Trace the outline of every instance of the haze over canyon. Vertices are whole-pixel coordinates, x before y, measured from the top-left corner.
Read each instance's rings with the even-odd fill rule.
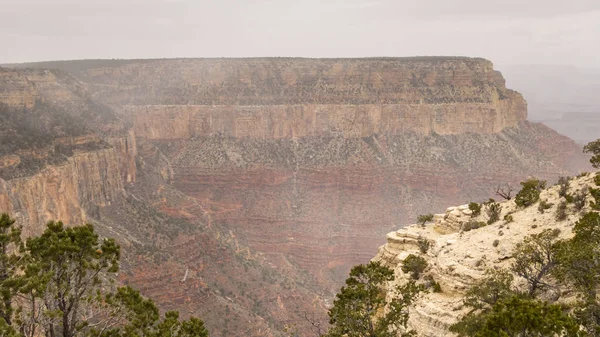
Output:
[[[29,235],[39,233],[47,220],[60,219],[70,224],[93,223],[101,234],[117,238],[125,250],[120,282],[133,285],[156,300],[162,309],[175,309],[204,318],[212,336],[228,336],[240,331],[246,336],[282,336],[286,324],[297,324],[302,332],[309,328],[303,313],[310,313],[322,320],[350,266],[373,259],[388,233],[414,221],[415,216],[445,209],[449,205],[489,199],[498,184],[522,182],[528,175],[551,180],[590,168],[579,144],[544,125],[527,120],[527,99],[507,87],[504,78],[487,59],[460,57],[419,57],[407,58],[323,59],[285,58],[116,60],[62,61],[12,65],[0,69],[1,134],[0,161],[0,211],[10,211]]]

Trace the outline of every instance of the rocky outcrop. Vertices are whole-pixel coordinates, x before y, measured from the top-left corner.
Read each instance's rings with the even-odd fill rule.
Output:
[[[27,224],[24,228],[24,235],[38,234],[43,230],[43,226],[47,221],[59,219],[69,224],[78,224],[87,222],[89,212],[94,212],[97,208],[109,205],[122,192],[122,185],[117,164],[117,155],[114,149],[101,150],[75,154],[60,165],[51,165],[44,168],[32,176],[7,180],[0,179],[0,211],[10,213],[22,224]]]
[[[135,145],[135,135],[111,110],[91,100],[80,84],[73,77],[59,71],[29,69],[25,70],[0,69],[0,139],[0,212],[10,212],[23,225],[25,234],[29,235],[40,232],[47,221],[59,219],[69,224],[78,224],[86,222],[90,213],[97,213],[98,208],[107,206],[123,193],[123,182],[135,181],[135,159],[137,151]]]
[[[590,210],[590,203],[594,199],[588,195],[586,207],[577,212],[571,204],[567,209],[568,217],[563,221],[556,221],[556,209],[561,201],[558,194],[559,186],[553,186],[541,192],[540,198],[553,205],[542,214],[536,205],[526,208],[518,208],[513,200],[500,202],[502,208],[500,219],[507,215],[512,216],[512,221],[502,220],[490,225],[468,231],[463,231],[464,225],[470,221],[484,222],[488,220],[484,210],[478,217],[472,217],[467,205],[448,208],[443,214],[436,214],[434,222],[424,226],[410,225],[387,235],[387,243],[379,248],[379,252],[373,260],[381,262],[395,270],[396,276],[395,284],[402,284],[410,277],[401,270],[402,262],[409,254],[420,255],[426,259],[429,266],[425,272],[441,285],[442,292],[424,294],[416,303],[411,312],[409,327],[416,330],[419,336],[429,337],[440,336],[453,336],[448,331],[448,327],[469,310],[463,306],[463,295],[475,281],[483,277],[486,270],[501,267],[509,270],[512,261],[512,249],[527,236],[549,229],[560,229],[562,239],[570,236],[573,225],[583,213]],[[590,187],[596,187],[592,177],[600,173],[592,173],[570,181],[568,193],[574,194]],[[426,240],[430,242],[430,249],[425,254],[419,249],[418,240]]]

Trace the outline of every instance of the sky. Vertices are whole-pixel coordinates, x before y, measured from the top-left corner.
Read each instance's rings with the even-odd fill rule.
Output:
[[[545,64],[600,68],[600,0],[236,0],[0,0],[0,63],[93,58],[246,57],[278,56],[323,57],[414,56],[432,55],[485,57],[497,64]]]

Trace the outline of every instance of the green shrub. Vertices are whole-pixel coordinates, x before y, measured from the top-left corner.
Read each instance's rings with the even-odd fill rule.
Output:
[[[591,153],[592,157],[590,158],[590,162],[594,168],[600,168],[600,139],[598,139],[585,145],[583,151],[586,153]]]
[[[463,224],[462,229],[463,232],[468,232],[468,231],[480,228],[486,226],[486,223],[484,222],[479,222],[471,220]]]
[[[436,293],[442,293],[442,289],[439,283],[438,282],[434,282],[432,285],[433,292]]]
[[[600,186],[600,173],[597,173],[594,178],[594,180],[593,180],[596,186]]]
[[[401,270],[405,273],[409,273],[414,280],[418,280],[422,272],[428,267],[428,263],[423,257],[412,254],[410,254],[402,261],[402,265]]]
[[[594,199],[594,200],[591,204],[592,209],[596,210],[600,210],[600,188],[596,189],[592,188],[589,189],[590,194]]]
[[[421,238],[420,237],[417,241],[418,246],[421,253],[426,254],[429,249],[431,244],[428,240]]]
[[[568,194],[569,182],[571,179],[571,178],[567,176],[568,177],[559,177],[558,184],[560,186],[559,191],[558,193],[560,197],[564,197]]]
[[[546,182],[535,179],[531,179],[520,183],[522,188],[517,194],[515,199],[515,203],[520,207],[528,207],[536,203],[539,199],[540,192],[546,187]]]
[[[567,217],[567,203],[566,201],[562,201],[558,206],[557,208],[555,217],[557,221],[562,221],[566,219]]]
[[[491,202],[486,205],[486,212],[488,216],[488,224],[492,224],[498,221],[500,218],[502,207],[500,204],[495,202]]]
[[[481,213],[482,206],[479,204],[474,202],[470,202],[468,205],[469,209],[472,211],[471,216],[472,217],[476,217],[480,215]]]
[[[433,221],[434,217],[434,215],[432,214],[427,214],[425,215],[419,215],[417,219],[417,223],[424,227],[427,222],[429,222]]]
[[[505,222],[506,223],[510,223],[514,221],[513,216],[510,214],[506,214],[503,218],[503,219]]]
[[[588,193],[587,189],[582,189],[577,193],[573,196],[573,200],[574,206],[577,211],[581,211],[585,206]]]
[[[541,200],[538,206],[538,211],[542,214],[547,210],[551,208],[553,205],[552,203],[548,203],[548,201],[546,200]]]

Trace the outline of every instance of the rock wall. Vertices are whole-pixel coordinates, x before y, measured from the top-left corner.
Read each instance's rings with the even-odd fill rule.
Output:
[[[425,135],[434,133],[444,135],[471,133],[496,133],[507,127],[513,127],[525,118],[525,103],[522,99],[516,100],[495,100],[491,103],[394,104],[378,105],[371,104],[351,105],[325,105],[321,104],[248,106],[209,106],[177,105],[127,106],[122,109],[122,113],[132,119],[135,131],[139,136],[151,139],[185,139],[218,135],[240,138],[276,139],[283,138],[314,137],[336,137],[353,138],[368,137],[375,134],[391,136],[409,132],[413,132]]]
[[[48,220],[61,220],[68,224],[80,224],[87,221],[89,213],[97,213],[98,207],[105,207],[123,193],[123,182],[135,182],[136,171],[135,160],[137,152],[134,132],[109,109],[93,101],[78,82],[71,76],[60,71],[31,69],[15,70],[0,68],[0,141],[0,212],[10,212],[24,228],[25,234],[29,235],[40,232]]]
[[[0,69],[0,82],[4,84],[0,88],[0,102],[13,107],[33,107],[35,104],[36,95],[33,89],[27,81],[26,77],[21,73],[17,71],[1,68]]]
[[[412,131],[424,134],[494,133],[526,119],[526,102],[520,94],[506,88],[502,75],[494,70],[492,62],[481,59],[441,57],[416,58],[342,59],[191,59],[130,61],[126,62],[94,61],[53,62],[41,65],[71,71],[84,83],[95,98],[122,111],[123,115],[133,120],[137,135],[154,139],[178,139],[219,134],[235,137],[266,138],[314,137],[321,136],[366,137],[374,134],[395,135]]]
[[[117,155],[114,149],[108,149],[76,154],[68,159],[65,163],[57,166],[49,165],[34,175],[26,177],[7,180],[0,179],[0,211],[12,214],[24,227],[24,235],[39,234],[43,229],[46,222],[50,220],[61,220],[68,224],[81,224],[87,221],[88,212],[93,212],[99,207],[103,207],[110,204],[122,192],[122,184],[119,171]]]

